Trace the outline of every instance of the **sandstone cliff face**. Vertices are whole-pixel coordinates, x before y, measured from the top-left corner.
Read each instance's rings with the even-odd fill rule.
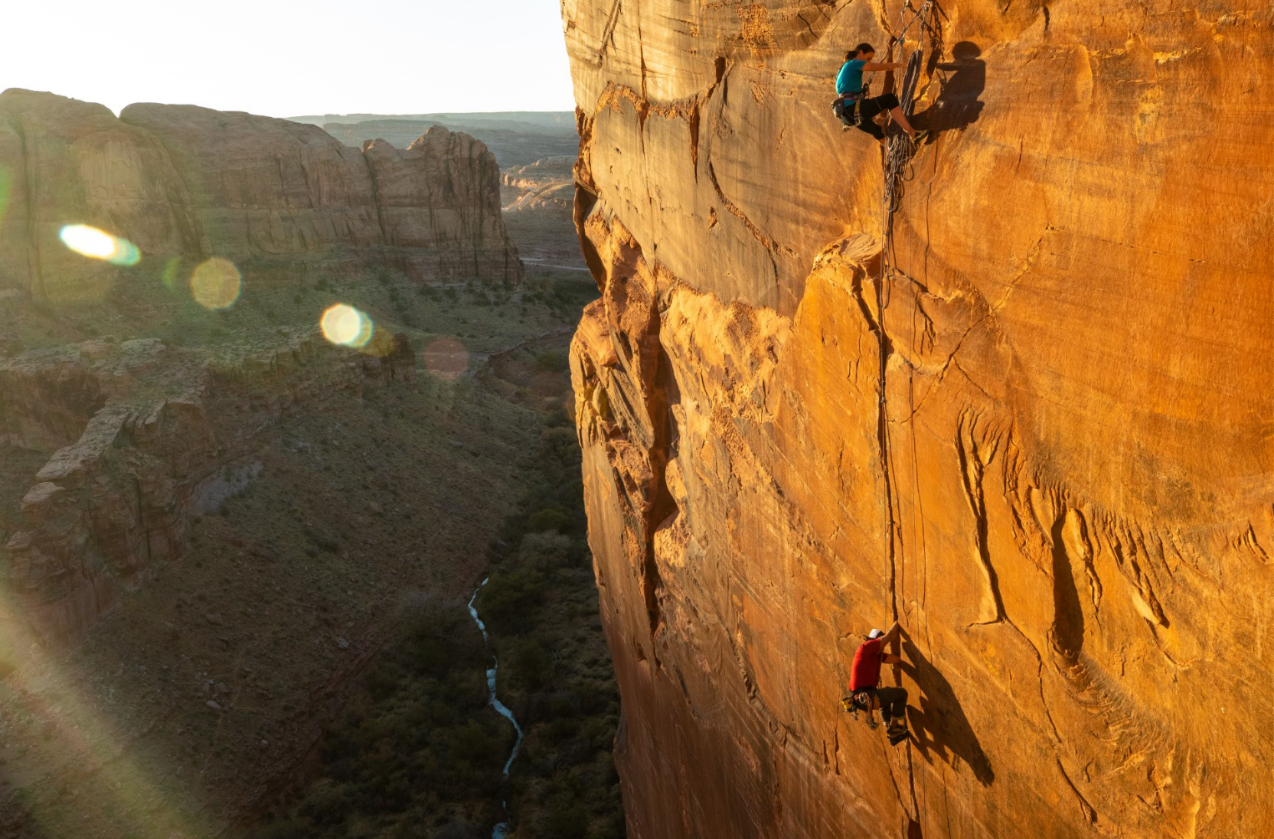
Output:
[[[1183,12],[1165,1],[1111,9],[1084,2],[1008,4],[962,0],[935,11],[914,121],[939,132],[913,159],[884,267],[880,150],[862,133],[843,134],[827,108],[844,50],[865,39],[883,50],[900,26],[900,4],[564,2],[581,132],[575,215],[588,262],[604,294],[583,317],[572,354],[592,548],[626,718],[616,747],[633,837],[1242,837],[1274,832],[1270,623],[1274,600],[1274,298],[1272,13],[1210,4]],[[883,679],[909,689],[913,741],[896,749],[839,709],[852,653],[868,629],[901,620],[905,664]]]
[[[66,223],[88,223],[129,239],[160,267],[169,256],[274,259],[294,271],[331,261],[394,266],[419,279],[520,280],[522,270],[499,216],[499,172],[493,157],[479,141],[435,127],[401,153],[380,141],[365,153],[342,144],[316,127],[241,113],[219,112],[191,106],[132,105],[118,119],[102,106],[20,89],[0,93],[0,166],[7,172],[11,192],[0,232],[0,283],[58,301],[92,297],[117,273],[114,267],[70,253],[56,238]]]

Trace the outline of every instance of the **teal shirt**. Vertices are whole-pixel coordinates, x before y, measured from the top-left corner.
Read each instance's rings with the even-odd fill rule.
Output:
[[[861,92],[863,85],[863,68],[867,61],[862,60],[850,60],[845,63],[840,70],[836,82],[836,91],[838,95]]]

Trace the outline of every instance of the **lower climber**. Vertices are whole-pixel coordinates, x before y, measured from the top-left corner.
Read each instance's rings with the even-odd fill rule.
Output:
[[[881,665],[887,663],[901,664],[902,658],[884,651],[899,635],[900,626],[896,621],[886,634],[875,628],[870,633],[867,640],[857,649],[852,663],[850,685],[851,696],[844,700],[845,707],[852,712],[866,711],[869,723],[875,728],[874,711],[879,708],[891,743],[896,744],[908,736],[905,712],[908,692],[900,687],[879,687]]]
[[[868,90],[863,81],[863,73],[900,68],[904,65],[900,62],[874,62],[875,49],[865,42],[858,45],[854,51],[846,54],[846,60],[839,72],[836,81],[837,98],[833,104],[833,110],[846,127],[856,127],[874,137],[881,145],[886,145],[885,132],[874,120],[879,114],[887,114],[914,141],[921,139],[904,114],[896,94],[885,94],[872,98],[867,97]]]

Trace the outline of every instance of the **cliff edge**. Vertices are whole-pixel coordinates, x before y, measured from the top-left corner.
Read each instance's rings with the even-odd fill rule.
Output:
[[[571,352],[588,513],[604,620],[625,708],[616,750],[631,836],[649,839],[724,837],[1247,837],[1274,832],[1268,627],[1274,614],[1274,241],[1273,12],[1215,3],[1184,10],[1162,0],[1112,9],[1085,2],[926,2],[926,24],[902,31],[922,4],[566,0],[562,5],[582,135],[574,211],[585,255],[604,296],[586,310]],[[922,49],[914,123],[936,131],[891,184],[900,200],[890,213],[879,147],[831,117],[832,82],[848,48],[872,41],[885,61]],[[866,632],[900,620],[904,663],[883,678],[908,689],[912,739],[896,748],[840,710],[851,656]],[[876,92],[898,82],[877,73]]]

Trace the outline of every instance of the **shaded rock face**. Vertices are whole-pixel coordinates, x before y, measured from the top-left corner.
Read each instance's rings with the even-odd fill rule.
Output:
[[[888,272],[882,260],[882,174],[878,146],[830,117],[831,84],[847,49],[865,39],[883,49],[900,27],[898,4],[595,2],[563,3],[582,136],[575,209],[583,249],[604,296],[586,311],[571,352],[590,526],[602,607],[625,710],[616,752],[633,837],[1240,837],[1274,832],[1268,627],[1274,604],[1274,365],[1274,251],[1272,240],[1274,86],[1269,77],[1272,14],[1213,6],[1183,11],[1164,1],[1121,10],[1084,4],[944,3],[917,90],[916,123],[939,131],[916,155],[893,223]],[[853,653],[869,629],[902,622],[901,668],[886,668],[882,682],[907,687],[912,740],[896,749],[840,709]]]
[[[117,269],[70,252],[57,239],[58,230],[67,223],[88,223],[129,239],[160,266],[170,256],[273,260],[293,271],[333,262],[396,267],[419,279],[473,279],[514,282],[523,276],[514,246],[508,241],[499,214],[499,172],[493,156],[475,139],[436,126],[401,153],[379,140],[364,152],[345,146],[318,128],[277,119],[184,106],[142,104],[126,107],[118,119],[103,106],[15,88],[0,94],[0,162],[9,183],[9,198],[0,231],[0,283],[58,301],[94,296]]]
[[[116,344],[98,341],[20,356],[0,363],[0,439],[12,447],[54,451],[21,500],[16,529],[0,547],[14,599],[0,613],[0,622],[20,621],[48,643],[82,640],[97,618],[114,606],[124,591],[138,588],[166,564],[182,559],[189,547],[190,520],[207,504],[200,500],[226,482],[224,471],[252,473],[241,461],[252,455],[262,435],[297,407],[312,411],[329,400],[359,398],[365,383],[414,379],[414,353],[405,335],[388,338],[383,354],[356,357],[315,337],[295,338],[283,349],[267,349],[230,363],[210,363],[200,355],[145,338]],[[22,658],[22,651],[0,648],[0,663]]]

